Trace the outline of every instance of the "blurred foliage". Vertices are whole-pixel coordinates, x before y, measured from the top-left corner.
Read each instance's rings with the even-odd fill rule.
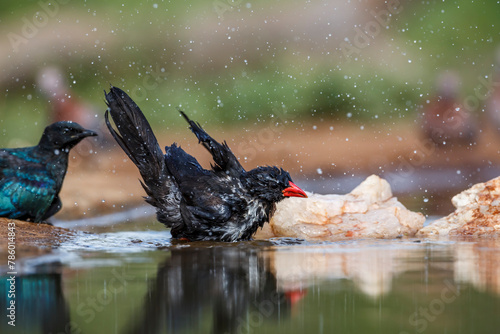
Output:
[[[492,75],[495,64],[494,60],[500,34],[498,23],[500,8],[498,1],[401,1],[401,12],[392,16],[383,37],[375,36],[375,40],[384,38],[395,58],[377,55],[378,48],[370,46],[351,59],[346,59],[340,50],[310,56],[290,54],[287,50],[290,40],[282,40],[260,54],[248,55],[249,50],[231,50],[224,65],[212,63],[213,59],[207,58],[205,62],[196,62],[190,54],[190,40],[184,40],[192,29],[191,23],[212,24],[221,12],[245,26],[245,17],[250,15],[249,7],[283,11],[292,6],[305,6],[303,1],[202,2],[119,1],[103,2],[92,0],[59,5],[60,16],[76,17],[77,24],[85,26],[87,20],[99,20],[103,25],[89,37],[99,40],[99,34],[111,34],[124,42],[113,46],[96,43],[93,48],[71,53],[64,50],[53,50],[36,67],[56,64],[65,70],[75,95],[95,105],[97,114],[101,115],[105,108],[102,90],[111,84],[124,88],[132,95],[153,123],[166,128],[182,123],[174,108],[181,107],[202,123],[209,120],[229,124],[242,121],[257,122],[268,120],[273,113],[284,112],[303,120],[313,116],[373,120],[397,119],[414,116],[423,100],[431,95],[437,71],[449,69],[459,70],[464,78],[463,94],[470,94],[479,76]],[[47,98],[40,94],[35,84],[36,73],[29,72],[3,81],[0,120],[4,136],[0,137],[1,146],[24,142],[35,143],[49,120]],[[40,10],[40,4],[25,0],[0,3],[0,23],[5,31],[18,31],[23,18]],[[223,20],[219,18],[220,30],[227,29]],[[367,6],[368,2],[359,0],[359,6]],[[367,21],[356,23],[361,27]],[[20,57],[34,58],[28,54]]]

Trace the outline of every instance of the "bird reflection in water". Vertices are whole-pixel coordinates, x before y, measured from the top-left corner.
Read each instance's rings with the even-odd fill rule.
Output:
[[[292,300],[282,291],[277,291],[276,277],[271,273],[268,260],[262,256],[262,242],[245,242],[234,244],[200,242],[195,244],[185,245],[181,243],[170,250],[169,257],[159,267],[156,278],[149,285],[140,317],[133,320],[130,333],[148,333],[190,331],[208,333],[246,333],[268,321],[278,321],[287,317],[290,312]]]
[[[39,273],[28,275],[0,276],[1,285],[0,286],[0,309],[5,310],[10,306],[10,301],[15,301],[15,316],[14,326],[7,323],[13,320],[4,316],[0,324],[0,333],[65,333],[78,332],[78,327],[70,321],[70,314],[68,305],[64,297],[62,286],[62,278],[60,272],[54,273]],[[9,296],[10,283],[8,279],[15,277],[14,289],[15,291],[15,297],[11,298]],[[7,312],[2,312],[2,314],[7,314]]]

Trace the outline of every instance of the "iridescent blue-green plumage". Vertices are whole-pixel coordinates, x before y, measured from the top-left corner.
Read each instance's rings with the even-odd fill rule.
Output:
[[[47,127],[44,132],[38,145],[32,147],[9,149],[0,149],[0,216],[10,218],[40,222],[46,220],[60,210],[61,206],[59,195],[67,168],[69,150],[86,137],[98,135],[94,132],[85,129],[75,122],[57,122]]]

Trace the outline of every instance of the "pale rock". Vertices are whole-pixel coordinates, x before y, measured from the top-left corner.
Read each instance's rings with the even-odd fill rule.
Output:
[[[456,209],[454,212],[447,216],[437,220],[419,231],[418,236],[426,237],[439,236],[495,236],[500,234],[500,176],[487,182],[477,184],[453,197],[452,202]]]
[[[264,231],[258,232],[255,238],[268,238],[272,236],[300,238],[311,240],[341,240],[358,238],[394,238],[400,236],[413,236],[423,225],[425,219],[422,214],[409,211],[393,196],[388,182],[373,174],[347,195],[326,195],[308,194],[309,198],[290,198],[279,202],[268,227]]]

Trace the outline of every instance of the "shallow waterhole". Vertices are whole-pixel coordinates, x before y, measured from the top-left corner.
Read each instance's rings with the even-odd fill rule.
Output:
[[[91,232],[79,231],[74,239],[63,243],[47,255],[23,259],[20,263],[22,274],[16,276],[17,327],[10,327],[5,319],[0,322],[1,333],[299,333],[363,333],[367,332],[384,333],[493,333],[498,328],[500,303],[499,293],[500,241],[487,239],[475,240],[434,241],[421,239],[359,240],[345,242],[315,242],[286,238],[234,243],[171,241],[169,231],[151,217],[111,225],[76,223],[74,228]],[[7,310],[7,291],[1,291],[0,309]],[[9,287],[5,276],[1,278],[3,290]]]
[[[9,326],[6,316],[0,323],[0,333],[333,333],[495,333],[500,326],[500,241],[493,239],[432,240],[411,238],[387,240],[357,240],[337,242],[310,242],[298,239],[284,238],[234,243],[173,241],[168,230],[154,219],[154,211],[148,207],[140,207],[129,211],[87,219],[66,222],[56,221],[56,225],[76,230],[76,236],[42,255],[27,256],[18,260],[18,274],[15,278],[16,296],[16,327]],[[450,193],[458,193],[446,184],[435,183],[428,193],[418,194],[419,184],[403,187],[396,182],[392,189],[407,207],[413,210],[440,215],[450,212]],[[337,178],[334,185],[312,180],[305,188],[321,193],[324,188],[350,190],[358,183],[347,177]],[[7,310],[10,284],[5,266],[0,265],[0,304],[0,309]],[[432,207],[422,208],[422,198],[431,198]],[[421,177],[426,180],[435,176],[433,171]],[[426,225],[438,217],[429,216]],[[465,184],[453,183],[463,189]]]

